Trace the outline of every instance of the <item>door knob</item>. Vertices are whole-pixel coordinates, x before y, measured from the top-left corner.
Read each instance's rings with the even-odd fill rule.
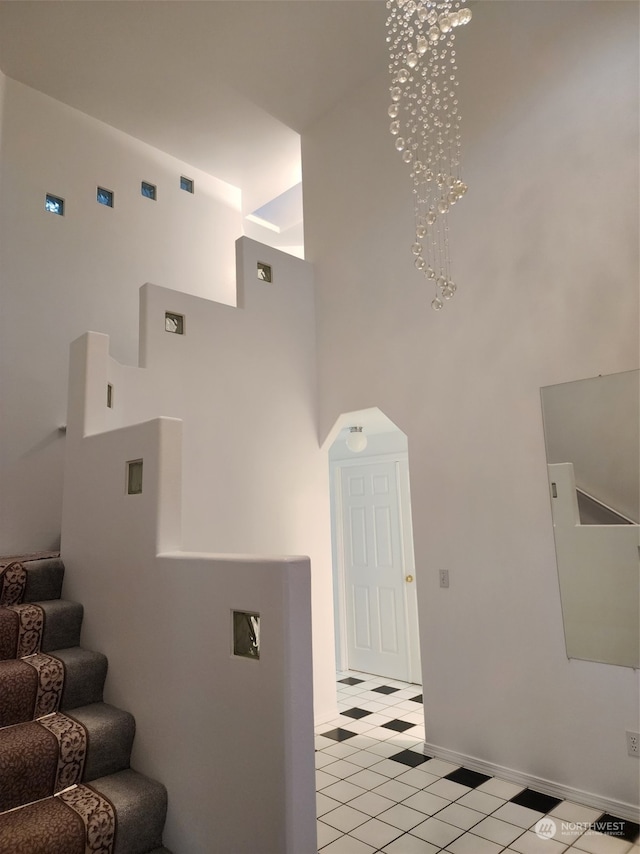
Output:
[[[408,575],[405,577],[405,581],[408,583],[412,583],[414,579],[412,575]]]

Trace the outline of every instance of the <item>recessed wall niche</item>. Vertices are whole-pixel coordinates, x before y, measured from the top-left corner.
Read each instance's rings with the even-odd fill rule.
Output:
[[[153,200],[157,200],[157,189],[156,185],[143,181],[141,183],[141,195],[145,197]]]
[[[237,611],[232,611],[233,625],[233,654],[240,657],[251,658],[256,660],[260,658],[260,615],[256,613]]]
[[[98,186],[96,196],[97,202],[102,205],[113,208],[114,204],[114,195],[113,191]]]
[[[143,461],[142,459],[127,461],[127,495],[142,494],[143,468]]]
[[[175,334],[182,335],[184,334],[184,322],[185,320],[184,316],[176,313],[169,312],[165,312],[165,331]]]
[[[107,408],[113,408],[113,386],[110,382],[107,385]]]
[[[272,273],[272,266],[263,262],[257,262],[257,278],[270,284],[273,280]]]
[[[47,193],[45,199],[45,210],[54,214],[62,216],[64,215],[64,207],[65,203],[63,199],[54,195]]]

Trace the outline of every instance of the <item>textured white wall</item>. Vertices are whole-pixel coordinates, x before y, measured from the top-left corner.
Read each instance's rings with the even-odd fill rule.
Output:
[[[626,756],[625,729],[638,728],[638,677],[631,669],[566,659],[547,483],[539,389],[543,385],[638,367],[638,9],[636,4],[609,2],[540,3],[527,1],[475,4],[473,21],[458,36],[465,175],[470,191],[451,216],[455,279],[460,291],[438,316],[429,307],[432,296],[413,268],[410,180],[388,134],[386,70],[303,135],[306,255],[315,264],[320,358],[321,428],[325,436],[340,413],[377,405],[408,435],[421,633],[427,741],[452,751],[623,803],[638,803],[638,761]],[[438,568],[450,570],[451,588],[442,591],[436,582]]]
[[[65,422],[69,342],[90,328],[110,334],[114,357],[134,364],[137,352],[138,290],[145,280],[230,304],[235,300],[234,240],[242,233],[239,191],[87,116],[6,77],[2,131],[0,247],[2,407],[0,544],[4,553],[53,547],[59,538],[64,440],[56,428]],[[66,199],[66,215],[60,218],[43,210],[47,191]],[[115,191],[115,206],[112,210],[96,203],[96,185]],[[141,197],[141,179],[158,185],[157,202]],[[193,196],[178,187],[181,173],[196,180]]]

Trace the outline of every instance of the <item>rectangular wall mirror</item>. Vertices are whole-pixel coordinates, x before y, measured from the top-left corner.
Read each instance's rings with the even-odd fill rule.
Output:
[[[640,661],[640,371],[635,370],[541,388],[542,408],[553,524],[567,657],[639,668]]]

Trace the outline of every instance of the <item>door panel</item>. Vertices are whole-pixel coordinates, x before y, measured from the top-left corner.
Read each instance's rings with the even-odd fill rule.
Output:
[[[368,561],[367,550],[367,524],[365,508],[357,506],[350,508],[350,541],[351,565],[355,567],[366,567]]]
[[[396,655],[400,654],[399,641],[399,636],[397,620],[399,607],[402,605],[397,602],[396,590],[382,587],[379,591],[380,635],[380,640],[381,652]]]
[[[356,649],[366,651],[371,650],[371,635],[370,598],[369,600],[370,592],[368,588],[363,586],[354,587],[354,595],[353,599],[354,609],[354,643]]]

